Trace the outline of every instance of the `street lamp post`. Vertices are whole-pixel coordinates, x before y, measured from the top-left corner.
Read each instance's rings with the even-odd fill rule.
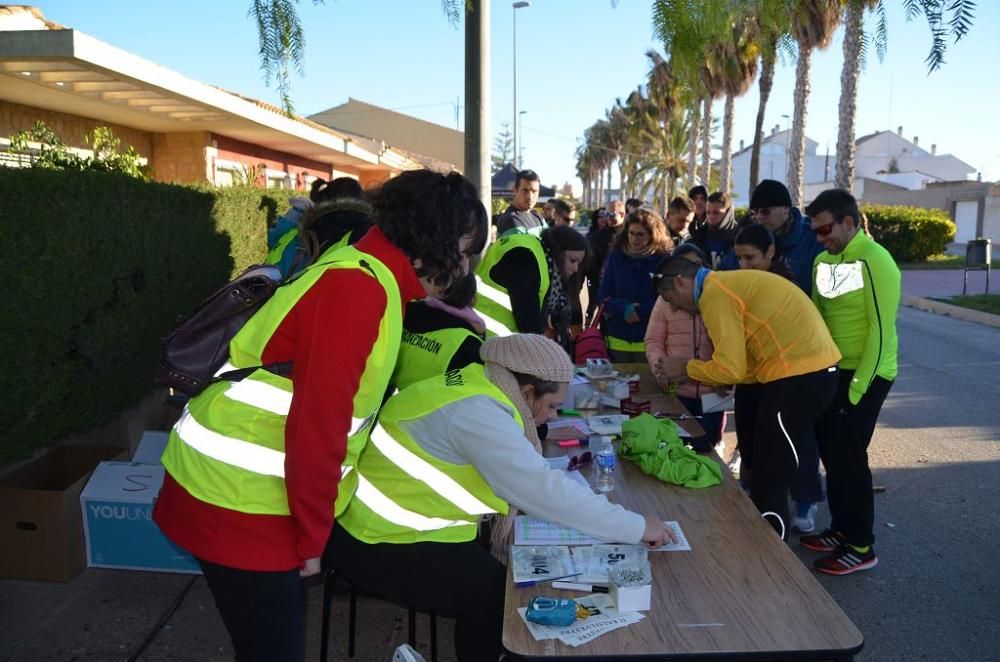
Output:
[[[513,121],[513,153],[512,157],[514,161],[515,169],[520,169],[518,145],[518,115],[517,92],[517,54],[516,19],[518,9],[529,7],[530,3],[526,0],[522,0],[512,3],[513,15]]]
[[[523,117],[527,111],[521,110],[518,115],[518,123],[519,125],[518,132],[520,136],[519,150],[517,156],[518,168],[520,168],[523,163]]]

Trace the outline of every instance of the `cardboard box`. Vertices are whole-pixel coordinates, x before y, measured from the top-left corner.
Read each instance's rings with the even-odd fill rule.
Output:
[[[169,436],[168,432],[146,430],[142,435],[134,454],[132,458],[133,463],[156,465],[160,465],[163,453],[165,449]]]
[[[164,536],[152,518],[153,505],[163,483],[164,471],[163,466],[122,462],[101,462],[80,497],[80,505],[82,509],[88,566],[93,567],[191,573],[200,573],[199,564],[189,553],[175,545]]]
[[[55,448],[0,478],[0,562],[0,576],[23,579],[68,582],[86,566],[82,521],[79,508],[79,496],[91,473],[100,461],[124,457],[124,449],[113,446],[74,445]]]

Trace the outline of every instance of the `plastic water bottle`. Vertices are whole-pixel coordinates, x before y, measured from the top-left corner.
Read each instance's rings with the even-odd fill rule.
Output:
[[[597,474],[596,481],[596,487],[601,492],[610,492],[614,490],[615,484],[615,475],[616,459],[610,436],[601,436],[600,444],[597,451],[595,461]]]

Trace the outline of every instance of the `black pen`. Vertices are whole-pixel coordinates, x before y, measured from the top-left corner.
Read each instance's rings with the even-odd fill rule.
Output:
[[[581,583],[571,582],[554,581],[551,587],[560,589],[582,591],[596,593],[608,593],[610,589],[606,586],[601,586]]]

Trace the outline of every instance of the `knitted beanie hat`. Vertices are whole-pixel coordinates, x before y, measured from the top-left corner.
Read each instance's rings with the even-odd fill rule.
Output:
[[[574,367],[567,353],[559,344],[544,336],[535,334],[514,334],[507,336],[490,338],[481,346],[480,355],[487,364],[494,363],[512,372],[531,375],[545,381],[569,383],[573,377]]]
[[[786,186],[780,182],[775,180],[765,179],[758,184],[752,193],[749,206],[750,209],[758,209],[766,207],[780,207],[784,206],[791,207],[792,205],[790,194]]]

